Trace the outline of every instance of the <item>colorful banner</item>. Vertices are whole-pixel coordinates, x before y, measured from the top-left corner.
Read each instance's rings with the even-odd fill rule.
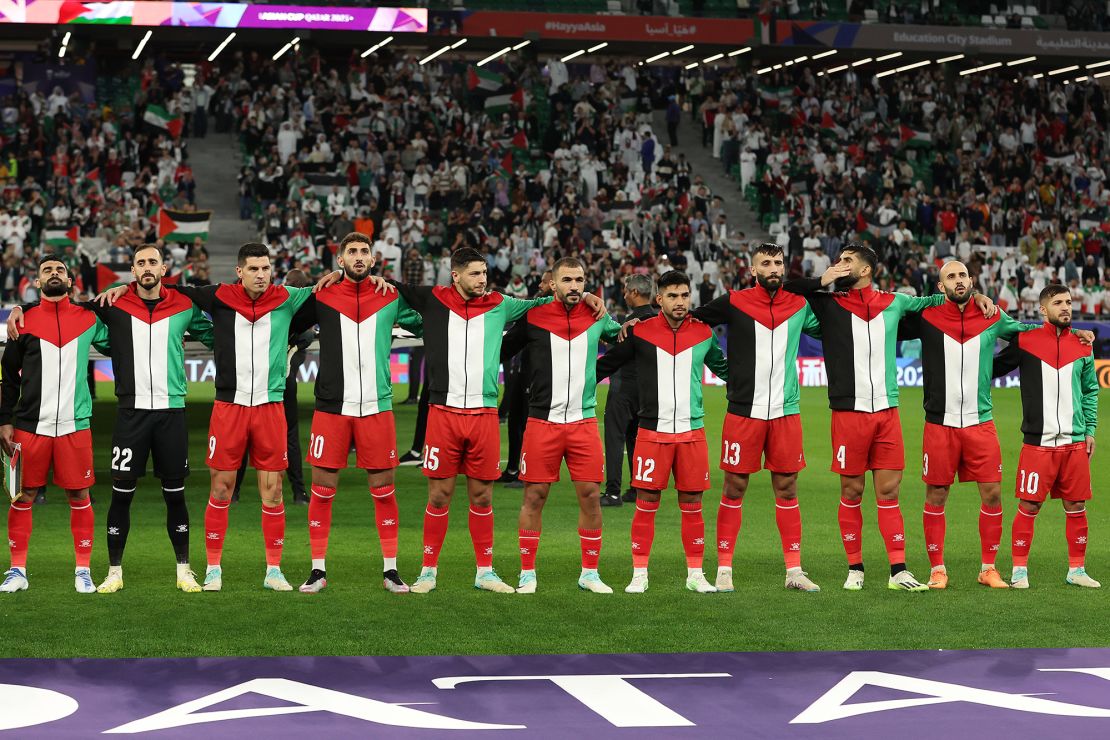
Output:
[[[398,32],[427,33],[428,10],[421,8],[344,7],[192,2],[164,2],[149,0],[121,0],[99,3],[82,3],[69,0],[16,0],[0,3],[0,23],[41,24],[103,24],[147,27],[152,26],[171,26],[244,29],[249,28]]]

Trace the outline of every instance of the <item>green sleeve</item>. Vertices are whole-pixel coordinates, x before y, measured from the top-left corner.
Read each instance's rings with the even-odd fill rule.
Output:
[[[601,321],[603,325],[601,331],[601,339],[608,342],[614,340],[618,335],[623,326],[607,314]]]
[[[290,298],[285,305],[291,313],[295,313],[306,302],[313,296],[314,290],[312,286],[296,288],[298,287],[283,286],[288,291]]]
[[[807,299],[803,314],[802,332],[812,337],[820,339],[822,337],[821,328],[821,324],[809,303]]]
[[[907,313],[919,313],[927,308],[943,304],[945,300],[945,294],[939,293],[925,297],[912,297],[902,293],[894,293],[895,304],[904,316]]]
[[[710,344],[704,360],[706,366],[716,375],[722,379],[727,379],[728,375],[728,363],[726,358],[715,335],[710,340]]]
[[[1100,388],[1094,367],[1093,357],[1082,358],[1081,382],[1082,398],[1081,402],[1086,425],[1086,436],[1094,437],[1097,426],[1098,402]]]
[[[396,322],[400,327],[419,337],[423,337],[423,322],[421,314],[411,308],[404,298],[400,296],[398,298],[398,310]]]
[[[204,312],[199,307],[194,304],[189,324],[187,328],[187,336],[193,340],[201,342],[211,350],[214,346],[214,331],[212,322]]]
[[[1040,325],[1024,323],[1016,320],[1000,309],[999,320],[995,325],[995,338],[1010,341],[1019,333],[1040,328]],[[966,310],[971,310],[970,306]]]
[[[109,356],[111,352],[108,327],[98,316],[95,322],[92,340],[92,345],[104,355]]]
[[[506,322],[515,321],[521,318],[532,308],[550,303],[554,300],[554,296],[524,300],[502,294],[506,315]]]

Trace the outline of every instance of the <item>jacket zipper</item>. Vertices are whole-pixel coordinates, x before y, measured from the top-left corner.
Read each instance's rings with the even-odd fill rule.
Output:
[[[148,309],[150,320],[148,323],[148,364],[150,383],[150,408],[154,409],[153,400],[154,395],[153,378],[152,347],[152,342],[153,334],[152,329],[154,308],[148,305]]]
[[[469,382],[468,373],[468,366],[466,360],[468,355],[469,333],[469,302],[464,300],[465,325],[464,334],[463,365],[464,385],[464,390],[462,408],[469,408],[468,403],[468,386]]]
[[[1060,418],[1060,390],[1061,384],[1060,353],[1060,331],[1056,328],[1056,365],[1055,369],[1057,374],[1056,409],[1057,432],[1054,446],[1059,446],[1060,440],[1062,436],[1062,424]]]
[[[251,357],[252,372],[251,377],[250,404],[253,408],[255,375],[256,373],[254,345],[255,331],[255,324],[257,320],[257,307],[256,303],[257,299],[252,299],[251,343],[252,350]]]
[[[960,388],[961,392],[960,399],[960,428],[964,428],[964,414],[966,390],[964,386],[965,345],[966,334],[965,333],[965,315],[963,310],[960,310],[961,326],[960,346],[961,350],[960,377]]]
[[[363,414],[364,395],[365,385],[364,387],[363,366],[361,351],[361,282],[355,282],[356,302],[356,324],[355,328],[359,375],[359,389],[360,393],[359,416]]]
[[[771,329],[770,336],[771,340],[770,347],[770,356],[771,360],[768,378],[768,384],[767,419],[770,419],[770,415],[772,399],[772,387],[775,357],[774,353],[775,341],[774,343],[775,325],[773,305],[775,297],[775,294],[769,294],[770,298],[769,305],[769,311],[771,323]]]
[[[55,303],[55,312],[57,329],[58,343],[59,349],[62,345],[62,335],[60,317],[60,302]],[[58,436],[60,424],[60,392],[56,396],[55,433],[55,437]],[[60,384],[63,367],[62,362],[62,353],[58,352],[58,378]],[[76,399],[76,391],[75,389],[74,402]]]
[[[572,370],[571,365],[571,319],[569,310],[565,310],[568,331],[567,332],[567,371],[566,402],[564,406],[564,423],[567,423],[569,414],[570,393],[571,385],[571,374]]]
[[[672,329],[672,339],[673,343],[672,360],[672,390],[673,394],[672,417],[672,433],[678,433],[677,426],[677,337],[682,325],[681,323],[679,329]]]
[[[864,299],[862,289],[859,289],[860,298],[864,305],[866,318],[868,339],[868,361],[867,365],[868,371],[868,377],[871,388],[871,397],[870,401],[871,407],[871,413],[875,412],[874,402],[875,400],[875,393],[874,380],[872,371],[873,355],[873,348],[870,327],[870,322],[872,318],[870,310],[870,304]]]

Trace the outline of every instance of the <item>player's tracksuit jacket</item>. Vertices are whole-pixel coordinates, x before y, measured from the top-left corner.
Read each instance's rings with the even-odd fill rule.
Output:
[[[969,301],[962,312],[954,302],[946,301],[905,319],[901,335],[921,339],[925,419],[929,423],[957,428],[965,428],[993,420],[991,390],[995,346],[998,339],[1011,340],[1019,333],[1037,327],[1016,321],[1001,310],[988,320],[979,308]]]
[[[411,286],[393,282],[401,296],[422,317],[424,330],[425,360],[430,404],[462,409],[496,408],[498,399],[498,372],[503,334],[507,323],[520,319],[531,308],[553,301],[551,297],[522,300],[496,293],[465,300],[454,286]]]
[[[89,428],[92,404],[88,381],[88,361],[90,344],[108,353],[108,329],[94,312],[85,306],[74,304],[66,297],[58,301],[44,301],[28,308],[24,315],[24,326],[18,339],[9,341],[0,360],[0,424],[12,424],[18,429],[43,436],[58,437]]]
[[[173,286],[211,316],[214,333],[214,350],[216,370],[215,384],[217,400],[244,406],[253,406],[283,401],[288,367],[287,356],[291,322],[298,309],[313,296],[312,287],[296,288],[280,285],[271,285],[256,299],[251,299],[240,282],[199,287]]]
[[[797,368],[798,348],[802,332],[820,338],[820,324],[805,299],[795,294],[779,290],[772,294],[758,284],[752,288],[730,291],[694,311],[692,316],[712,326],[724,324],[728,327],[728,367],[727,392],[729,413],[750,418],[769,420],[799,413],[799,390]]]
[[[596,320],[592,309],[580,302],[568,310],[561,302],[555,301],[532,309],[505,334],[503,355],[512,356],[526,347],[529,363],[529,417],[555,423],[570,423],[596,417],[596,377],[595,372],[599,340],[613,340],[620,331],[621,325],[608,316]]]
[[[95,302],[85,304],[95,312],[107,327],[110,341],[115,388],[119,408],[149,410],[184,408],[187,387],[184,366],[184,342],[186,334],[212,348],[212,323],[192,301],[177,291],[163,289],[159,300],[151,305],[138,296],[136,283],[132,283],[126,292],[111,306],[102,306]]]
[[[1040,328],[1019,334],[994,360],[994,376],[1002,376],[1016,368],[1020,369],[1021,393],[1023,408],[1022,430],[1025,444],[1047,447],[1064,446],[1084,441],[1087,436],[1094,436],[1097,424],[1098,395],[1100,386],[1096,376],[1091,347],[1084,345],[1069,331],[1060,334],[1053,325],[1046,323]]]
[[[896,348],[899,323],[904,316],[939,304],[945,300],[943,293],[923,298],[865,288],[833,293],[819,292],[820,278],[792,280],[784,285],[785,289],[805,296],[819,321],[824,347],[830,409],[875,412],[899,406],[899,390],[897,382]]]
[[[393,391],[390,358],[393,325],[397,324],[419,334],[421,323],[420,316],[395,292],[380,294],[369,281],[353,281],[346,277],[339,282],[319,291],[304,310],[314,310],[313,320],[319,324],[320,365],[315,385],[316,409],[327,413],[355,417],[364,417],[392,410]]]
[[[678,329],[672,329],[664,316],[660,315],[632,326],[625,341],[613,347],[597,361],[597,379],[609,376],[625,363],[634,361],[637,367],[640,401],[639,428],[663,433],[676,434],[704,428],[704,415],[702,390],[703,364],[723,378],[728,371],[728,363],[710,326],[695,319],[687,318]]]

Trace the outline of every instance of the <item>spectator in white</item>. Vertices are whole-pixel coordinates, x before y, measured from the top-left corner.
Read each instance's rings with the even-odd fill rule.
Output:
[[[817,228],[813,227],[802,241],[803,255],[803,268],[807,277],[824,274],[817,271],[815,265],[816,251],[820,246],[821,243],[817,235]]]
[[[1051,272],[1047,267],[1043,260],[1038,260],[1034,269],[1029,272],[1029,281],[1035,291],[1038,295],[1051,280]]]
[[[1068,288],[1074,305],[1080,307],[1080,311],[1083,311],[1084,299],[1084,288],[1080,285],[1079,280],[1076,278],[1068,282]]]
[[[1024,317],[1032,317],[1039,302],[1040,289],[1035,288],[1033,284],[1029,283],[1021,292],[1020,296],[1021,300],[1021,310]]]
[[[711,240],[712,243],[722,247],[726,246],[729,235],[728,229],[727,218],[725,214],[721,213],[712,227]]]
[[[756,156],[751,150],[749,146],[744,144],[740,157],[741,190],[745,190],[753,181],[755,177],[757,160]]]
[[[1020,126],[1020,137],[1022,146],[1028,151],[1034,149],[1036,144],[1036,126],[1032,116],[1025,116]]]
[[[428,207],[428,197],[432,184],[432,177],[425,164],[422,161],[417,167],[412,177],[413,199],[415,207],[422,210]]]
[[[891,234],[891,239],[900,247],[908,247],[913,241],[913,235],[907,226],[906,221],[900,221],[898,225]]]
[[[395,242],[393,236],[388,236],[384,240],[376,242],[374,246],[375,252],[380,253],[383,263],[383,271],[386,265],[392,268],[394,276],[399,279],[401,272],[401,264],[403,252],[400,246]]]
[[[819,244],[816,249],[813,259],[813,275],[820,276],[830,267],[831,261],[829,257],[825,252],[822,246]]]
[[[972,247],[969,235],[966,231],[960,232],[955,251],[957,258],[965,263],[970,262]]]
[[[1082,301],[1083,313],[1087,315],[1096,315],[1100,312],[1103,299],[1103,294],[1102,290],[1093,277],[1088,277],[1081,290],[1082,294]]]
[[[70,102],[60,86],[55,86],[51,95],[47,101],[46,105],[49,116],[56,116],[60,113],[65,113],[67,116],[70,112]]]
[[[327,197],[327,202],[328,214],[333,218],[338,216],[345,212],[349,204],[348,199],[349,197],[346,188],[341,189],[338,185],[333,185],[331,191]]]

